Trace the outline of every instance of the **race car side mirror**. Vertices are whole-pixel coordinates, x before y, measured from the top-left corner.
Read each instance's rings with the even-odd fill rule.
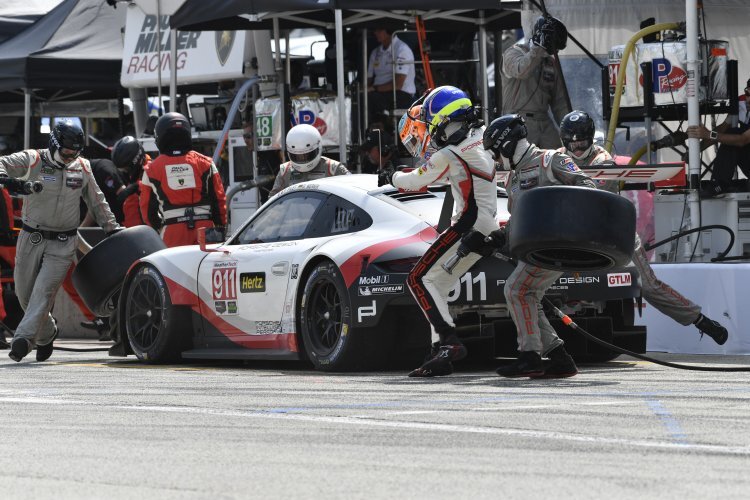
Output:
[[[212,228],[202,227],[197,229],[197,237],[200,250],[204,252],[220,252],[229,253],[226,249],[209,249],[205,246],[208,244],[221,243],[225,241],[225,233],[224,228]]]

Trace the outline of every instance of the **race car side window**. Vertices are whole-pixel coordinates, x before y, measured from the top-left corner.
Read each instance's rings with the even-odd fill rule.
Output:
[[[245,227],[232,244],[249,244],[292,240],[302,238],[325,200],[326,194],[312,192],[296,192],[282,197],[266,208]]]
[[[363,230],[372,225],[372,219],[366,211],[350,202],[335,195],[331,195],[328,199],[310,227],[306,237],[322,237],[355,232]]]

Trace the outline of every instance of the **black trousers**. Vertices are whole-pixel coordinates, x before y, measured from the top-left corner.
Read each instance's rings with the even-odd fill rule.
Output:
[[[747,178],[750,179],[750,145],[746,145],[741,147],[722,144],[719,147],[714,163],[712,175],[712,179],[719,184],[722,188],[726,188],[730,185],[738,166]],[[748,126],[742,126],[728,130],[724,133],[733,134],[741,134],[748,130]]]

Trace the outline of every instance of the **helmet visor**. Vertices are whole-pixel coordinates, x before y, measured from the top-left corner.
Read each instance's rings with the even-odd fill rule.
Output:
[[[59,154],[62,159],[68,161],[68,162],[74,160],[81,154],[81,150],[63,147],[59,149]]]
[[[299,164],[305,164],[310,162],[314,160],[318,153],[318,149],[311,150],[313,151],[302,153],[296,153],[289,151],[288,152],[289,159],[294,163]]]
[[[582,140],[580,141],[569,141],[566,146],[569,151],[579,156],[585,153],[589,149],[592,144],[590,140]]]

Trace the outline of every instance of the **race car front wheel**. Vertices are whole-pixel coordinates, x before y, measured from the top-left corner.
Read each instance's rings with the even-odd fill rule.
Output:
[[[341,371],[357,369],[363,369],[366,355],[364,351],[362,336],[366,333],[353,327],[349,296],[339,269],[333,262],[326,261],[318,264],[307,276],[302,296],[298,306],[303,345],[308,358],[317,369],[325,371]]]
[[[153,266],[145,265],[137,270],[126,291],[123,321],[128,339],[135,355],[144,362],[159,363],[178,361],[185,347],[183,339],[188,338],[189,332],[185,331],[185,325],[180,310],[172,305],[168,288],[162,275]]]

